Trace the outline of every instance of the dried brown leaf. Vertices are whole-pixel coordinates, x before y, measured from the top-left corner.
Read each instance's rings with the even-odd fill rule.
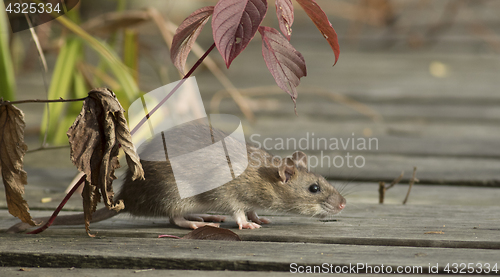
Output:
[[[85,181],[85,184],[82,192],[83,204],[85,224],[86,231],[89,236],[94,237],[90,232],[89,226],[92,219],[92,214],[96,211],[97,203],[100,202],[101,195],[97,186],[92,185],[87,181]]]
[[[24,187],[27,183],[27,174],[23,169],[23,158],[27,150],[27,146],[24,142],[24,131],[25,125],[23,112],[14,106],[6,103],[0,99],[0,166],[2,178],[6,193],[6,198],[9,212],[13,215],[19,218],[24,222],[33,226],[35,225],[29,212],[29,208],[27,202],[23,199]]]
[[[126,155],[125,156],[128,166],[133,174],[132,180],[140,179],[144,179],[144,172],[140,163],[140,159],[135,150],[134,146],[132,142],[132,138],[129,130],[127,122],[123,113],[118,113],[120,114],[115,114],[116,118],[115,126],[116,130],[116,139],[120,144],[122,149]]]
[[[194,230],[187,234],[180,239],[188,239],[211,240],[216,240],[237,241],[241,241],[241,238],[235,233],[227,229],[214,227],[210,226],[204,226]]]
[[[112,91],[105,88],[90,90],[89,96],[84,102],[81,112],[67,133],[71,149],[71,160],[79,170],[86,174],[86,181],[83,196],[86,229],[90,236],[89,226],[92,215],[102,195],[106,208],[118,211],[125,207],[122,201],[114,202],[114,195],[112,183],[116,177],[114,173],[115,169],[120,167],[118,158],[120,143],[126,155],[127,162],[134,175],[134,178],[144,178],[144,173],[131,141],[131,137],[123,113],[123,109]]]

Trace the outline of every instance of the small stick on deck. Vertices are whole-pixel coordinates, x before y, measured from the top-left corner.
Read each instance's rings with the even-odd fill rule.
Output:
[[[406,196],[403,202],[402,203],[403,205],[406,204],[407,201],[409,197],[410,192],[412,187],[415,182],[419,182],[419,181],[416,177],[416,173],[417,167],[414,167],[412,178],[410,180],[409,184],[409,188]]]
[[[391,188],[395,185],[400,182],[404,175],[404,170],[399,177],[394,180],[393,181],[391,184],[386,187],[384,182],[379,182],[379,204],[383,204],[384,203],[385,193],[387,190]]]

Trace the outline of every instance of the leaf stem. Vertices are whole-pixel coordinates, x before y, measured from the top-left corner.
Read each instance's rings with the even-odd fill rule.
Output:
[[[172,90],[160,103],[137,124],[131,132],[131,135],[137,131],[149,118],[155,111],[169,99],[172,94],[176,92],[179,87],[184,83],[186,79],[190,77],[208,55],[215,47],[215,42],[205,53],[193,66],[190,70],[176,86]],[[67,194],[65,197],[53,213],[49,220],[41,227],[26,234],[37,234],[41,232],[50,227],[57,216],[66,203],[73,194],[84,181],[86,179],[86,175],[83,175]],[[20,103],[18,102],[26,103],[26,101],[37,102],[60,102],[69,101],[61,99],[62,100],[34,100],[14,101]],[[82,99],[70,99],[73,101],[78,101],[86,99],[84,98]]]
[[[215,48],[215,43],[212,44],[212,45],[205,53],[193,66],[190,70],[183,78],[172,90],[166,97],[147,114],[133,129],[130,133],[132,135],[149,119],[152,114],[158,110],[160,106],[161,106],[170,98],[172,94],[176,92],[180,86],[184,83],[186,79],[190,77],[197,68],[214,48]]]
[[[38,148],[32,149],[25,152],[27,153],[31,153],[44,150],[52,150],[65,148],[69,148],[69,145],[64,145],[60,146],[41,146]]]
[[[68,193],[53,213],[49,220],[41,227],[33,231],[26,233],[29,234],[37,234],[43,231],[53,224],[53,222],[63,207],[71,197],[73,194],[84,181],[86,177],[84,174]]]

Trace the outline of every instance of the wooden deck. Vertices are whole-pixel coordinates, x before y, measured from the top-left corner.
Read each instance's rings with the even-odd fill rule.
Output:
[[[309,75],[301,81],[297,103],[298,117],[294,115],[292,101],[285,93],[278,91],[261,58],[260,41],[254,41],[233,63],[230,70],[223,70],[245,96],[256,117],[254,125],[248,122],[231,99],[223,97],[218,111],[241,116],[246,136],[254,143],[268,142],[272,153],[282,156],[292,154],[296,149],[276,149],[279,139],[338,140],[376,138],[377,149],[331,149],[307,147],[304,151],[319,163],[313,170],[324,175],[338,188],[344,187],[348,206],[340,215],[328,220],[286,215],[268,215],[274,223],[257,230],[238,230],[232,220],[221,225],[241,235],[243,242],[195,241],[156,238],[159,234],[184,235],[190,231],[175,228],[162,219],[131,218],[125,214],[90,226],[98,238],[89,238],[82,226],[55,226],[38,235],[16,235],[0,233],[0,276],[201,276],[283,276],[299,266],[344,266],[361,264],[373,266],[412,267],[414,273],[446,273],[446,265],[471,263],[476,271],[487,263],[492,267],[500,262],[500,79],[500,57],[479,38],[471,35],[463,25],[468,21],[457,19],[458,27],[449,31],[436,44],[413,51],[400,42],[391,48],[384,48],[383,34],[362,36],[357,45],[342,41],[342,52],[338,64],[333,68],[333,54],[312,25],[296,25],[291,43],[305,56]],[[64,195],[65,188],[76,172],[69,160],[69,149],[36,152],[26,156],[25,163],[29,183],[26,196],[34,217],[49,215]],[[195,73],[207,113],[213,112],[211,100],[223,88],[208,71],[201,69]],[[43,79],[36,71],[19,78],[18,87],[23,98],[44,98]],[[28,104],[21,107],[26,113],[29,148],[39,147],[36,132],[43,106]],[[403,181],[388,191],[383,205],[378,204],[378,182],[394,180],[403,170],[405,174]],[[349,154],[353,157],[363,156],[363,167],[335,166],[326,162]],[[18,221],[7,213],[5,195],[0,195],[0,232]],[[141,77],[141,89],[151,90],[163,85],[153,71]],[[402,206],[413,167],[417,167],[418,184],[413,187],[407,204]],[[81,200],[74,196],[63,213],[81,210]],[[350,26],[339,19],[335,25],[340,35]],[[157,37],[145,28],[143,36],[158,44]],[[52,197],[49,203],[41,203],[41,198]],[[166,60],[166,53],[157,54]],[[367,272],[366,268],[356,272]]]
[[[64,227],[55,226],[38,235],[1,235],[0,258],[3,272],[14,272],[20,268],[29,268],[33,273],[55,274],[55,269],[39,269],[35,267],[61,268],[65,271],[76,267],[83,274],[97,274],[103,268],[114,274],[133,275],[136,270],[155,268],[154,272],[140,271],[144,274],[171,274],[169,276],[184,276],[185,271],[162,271],[166,269],[185,270],[203,270],[205,275],[214,270],[230,270],[245,271],[250,276],[257,275],[246,271],[294,271],[294,262],[299,266],[320,266],[326,263],[335,267],[361,263],[376,266],[385,265],[393,268],[410,266],[427,274],[430,266],[438,265],[439,273],[445,273],[446,265],[452,263],[497,264],[500,256],[499,225],[500,202],[496,201],[500,195],[500,191],[494,188],[442,187],[436,189],[434,199],[443,198],[439,204],[426,203],[434,186],[416,186],[407,205],[398,204],[405,195],[406,186],[401,186],[389,191],[384,205],[377,204],[377,194],[369,191],[376,185],[360,184],[353,197],[348,199],[348,207],[340,215],[328,220],[278,215],[268,215],[273,223],[257,230],[237,230],[234,222],[225,222],[221,227],[228,228],[241,236],[243,242],[206,241],[163,239],[155,238],[160,234],[183,235],[190,231],[175,228],[162,219],[136,219],[121,215],[104,222],[92,224],[92,231],[97,232],[98,238],[88,238],[82,226]],[[0,228],[5,228],[17,221],[2,211]],[[49,215],[49,211],[33,211],[34,216]],[[74,200],[70,206],[79,204]]]

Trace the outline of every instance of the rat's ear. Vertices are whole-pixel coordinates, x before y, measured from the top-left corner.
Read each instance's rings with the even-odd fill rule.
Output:
[[[298,151],[294,153],[293,152],[292,159],[297,167],[301,166],[307,169],[308,165],[307,164],[307,155],[304,153],[300,151]]]
[[[295,164],[293,160],[289,158],[288,158],[281,160],[281,164],[278,169],[279,176],[281,180],[283,183],[287,183],[290,179],[293,174],[294,174],[295,168]]]

